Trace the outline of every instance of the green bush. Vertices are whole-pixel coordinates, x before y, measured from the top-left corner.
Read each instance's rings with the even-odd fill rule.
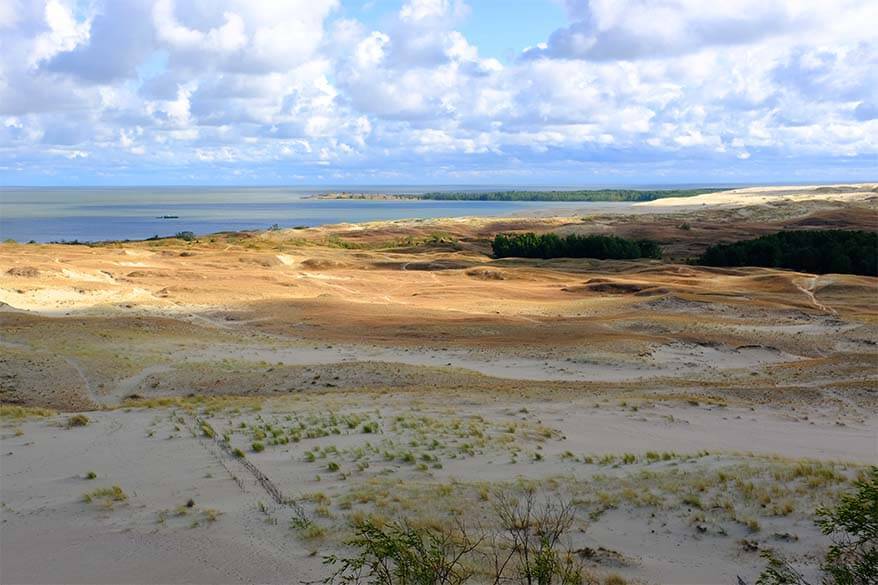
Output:
[[[537,234],[530,232],[521,234],[497,234],[492,243],[493,255],[498,258],[510,257],[541,258],[545,259],[561,257],[609,259],[661,258],[662,250],[656,243],[648,240],[631,240],[614,236],[572,234],[562,237],[553,233]]]
[[[695,262],[700,265],[724,267],[745,266],[756,266],[791,269],[811,273],[845,273],[874,276],[878,276],[878,233],[861,231],[834,230],[830,231],[797,231],[781,232],[735,243],[713,245]]]
[[[841,585],[862,585],[878,582],[878,467],[871,467],[865,477],[855,483],[856,491],[842,496],[838,505],[834,509],[820,508],[817,512],[817,523],[823,533],[830,536],[833,540],[822,567],[828,577],[829,582]]]
[[[258,453],[264,451],[265,447],[263,443],[257,441],[252,443],[252,449],[253,451]]]
[[[429,522],[410,523],[404,520],[387,522],[361,521],[354,524],[354,536],[345,543],[355,551],[350,556],[324,556],[324,563],[335,568],[334,572],[324,580],[324,584],[421,585],[462,585],[466,583],[518,583],[530,585],[584,585],[583,566],[577,554],[562,546],[574,524],[574,508],[569,502],[548,499],[543,503],[538,502],[535,491],[527,490],[521,498],[506,492],[496,492],[494,510],[498,528],[471,530],[461,518],[452,524]]]
[[[359,583],[363,577],[367,582],[379,585],[406,585],[435,584],[460,585],[467,582],[474,573],[463,560],[465,554],[475,549],[477,543],[470,541],[463,535],[436,528],[415,528],[403,522],[380,525],[369,522],[362,522],[354,526],[355,536],[346,543],[359,551],[356,555],[346,558],[332,556],[324,558],[324,563],[338,568],[324,583]]]
[[[182,240],[189,242],[196,240],[196,235],[191,231],[181,231],[176,234],[175,237]]]
[[[838,504],[833,508],[818,508],[816,522],[822,532],[831,538],[832,542],[821,566],[824,573],[822,580],[823,585],[874,585],[878,580],[878,467],[872,465],[854,485],[855,491],[841,496]],[[764,554],[769,564],[757,580],[757,585],[808,585],[808,581],[786,560],[769,551]]]

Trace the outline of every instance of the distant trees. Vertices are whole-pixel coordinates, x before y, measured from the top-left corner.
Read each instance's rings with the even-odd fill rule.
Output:
[[[609,259],[661,258],[662,250],[656,243],[648,240],[631,240],[613,236],[571,234],[563,237],[553,233],[537,234],[531,232],[520,234],[497,234],[492,243],[494,256],[498,258],[509,257],[544,258],[544,259],[561,257]]]
[[[878,276],[878,233],[861,231],[832,230],[828,231],[787,231],[729,244],[720,244],[709,247],[696,263],[701,265],[727,267],[738,266],[758,266],[784,268],[814,273],[845,273],[874,276]]]
[[[415,198],[433,200],[494,201],[597,201],[622,202],[651,201],[657,199],[671,197],[687,197],[720,191],[722,189],[677,189],[655,190],[615,189],[600,189],[596,190],[546,191],[502,191],[484,192],[472,191],[450,192],[432,192],[410,196]]]

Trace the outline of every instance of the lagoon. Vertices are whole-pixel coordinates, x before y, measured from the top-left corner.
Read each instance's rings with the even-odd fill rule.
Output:
[[[632,207],[628,202],[540,202],[314,199],[310,195],[343,191],[362,193],[415,193],[441,190],[437,185],[416,189],[409,187],[345,187],[333,188],[159,187],[89,188],[0,188],[0,237],[24,242],[125,240],[169,236],[184,230],[202,235],[222,231],[265,229],[271,226],[290,227],[405,219],[451,217],[487,217],[541,214],[567,215],[586,209],[597,211],[620,211]],[[485,190],[494,190],[499,187],[481,187]]]

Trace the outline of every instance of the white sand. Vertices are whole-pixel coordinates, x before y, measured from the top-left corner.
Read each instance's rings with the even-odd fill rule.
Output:
[[[663,198],[646,202],[635,203],[634,207],[653,208],[692,206],[742,206],[761,205],[779,201],[792,202],[814,201],[818,200],[846,202],[859,201],[877,197],[878,184],[865,183],[846,185],[756,187],[723,191],[690,197]]]
[[[279,507],[238,461],[220,451],[210,439],[193,437],[184,425],[176,432],[166,410],[92,412],[90,426],[69,430],[60,427],[61,420],[21,423],[22,436],[13,436],[7,424],[2,431],[0,563],[3,583],[205,583],[297,582],[324,576],[319,557],[308,556],[311,550],[329,553],[325,544],[298,539],[288,526],[289,510]],[[841,426],[815,412],[810,421],[784,419],[783,415],[732,408],[660,404],[634,411],[609,405],[596,409],[581,401],[568,404],[527,402],[528,418],[561,431],[567,439],[546,442],[543,462],[520,461],[514,464],[490,455],[447,461],[443,469],[434,471],[436,480],[492,481],[561,476],[587,480],[594,471],[558,457],[564,450],[596,454],[664,450],[680,452],[753,450],[767,454],[874,462],[878,416],[858,425]],[[578,546],[605,546],[621,552],[633,561],[625,575],[650,581],[681,583],[730,582],[738,573],[752,579],[763,563],[756,554],[741,558],[735,537],[692,537],[693,528],[673,514],[653,520],[619,510],[591,523],[585,534],[576,536]],[[312,479],[324,464],[303,462],[303,451],[328,440],[315,439],[246,455],[290,497],[314,490],[343,491],[359,480]],[[796,549],[807,553],[824,543],[815,528],[793,518],[774,518],[766,533],[790,531],[802,535]],[[109,510],[81,501],[84,492],[116,483],[128,494],[128,501]],[[495,406],[465,406],[466,416],[480,415],[493,420],[514,420],[521,404],[509,402]],[[371,435],[354,434],[330,439],[339,448],[367,441]],[[191,497],[197,505],[180,518],[172,512]],[[216,522],[206,522],[201,515],[205,508],[222,512]],[[97,480],[82,479],[89,470],[97,472]],[[160,510],[170,510],[164,522],[157,522]]]

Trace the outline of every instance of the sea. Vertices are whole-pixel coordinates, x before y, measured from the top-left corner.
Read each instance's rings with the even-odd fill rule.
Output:
[[[88,242],[112,240],[137,240],[189,231],[202,235],[224,231],[261,230],[276,225],[282,228],[388,220],[451,217],[491,217],[574,213],[585,208],[595,211],[618,211],[631,207],[628,202],[538,202],[394,200],[314,199],[308,196],[337,192],[398,194],[443,191],[494,191],[516,189],[509,186],[428,186],[415,188],[404,186],[348,186],[338,187],[78,187],[50,188],[38,187],[0,187],[0,239],[24,242]]]

